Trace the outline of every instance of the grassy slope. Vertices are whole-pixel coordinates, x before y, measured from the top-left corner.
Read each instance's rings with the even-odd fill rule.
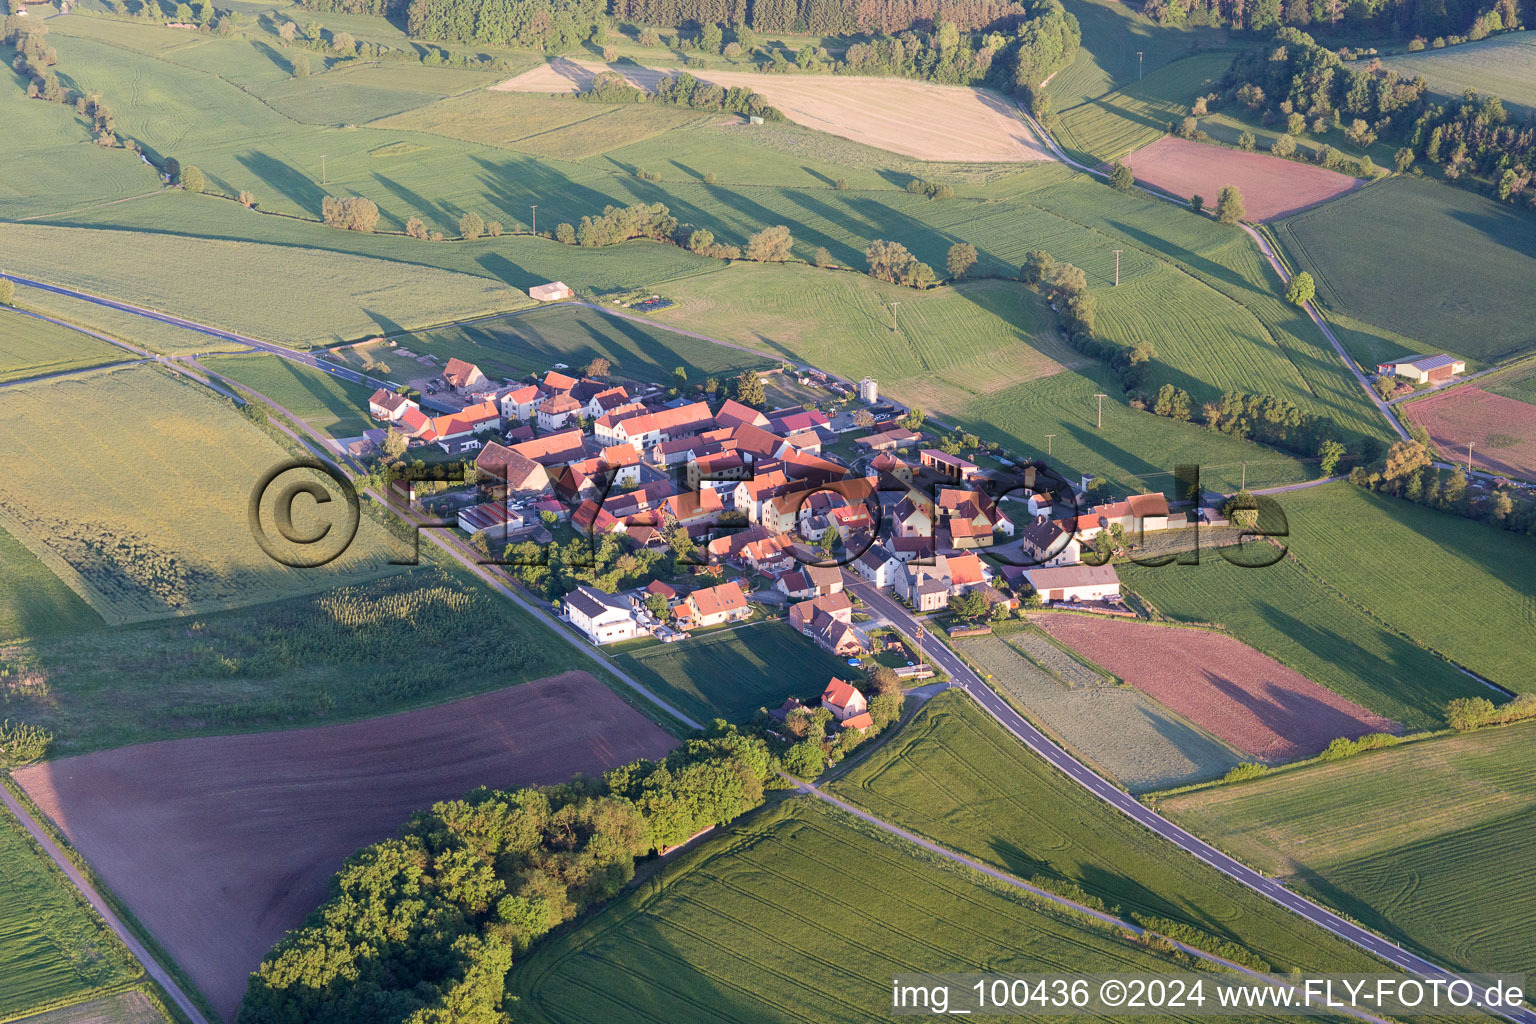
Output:
[[[368,417],[367,404],[372,388],[346,381],[269,353],[260,354],[204,357],[200,363],[211,370],[256,390],[318,429],[338,438],[355,436],[376,425]]]
[[[508,981],[522,1020],[544,1024],[590,1024],[618,1020],[641,1022],[877,1021],[889,1019],[891,976],[913,972],[1003,971],[1160,973],[1169,967],[1161,958],[1091,926],[1034,906],[973,874],[914,855],[914,847],[872,832],[848,816],[802,797],[756,815],[673,862],[611,905],[540,945],[519,961]]]
[[[125,234],[37,225],[12,225],[0,234],[0,260],[11,266],[26,265],[29,277],[120,300],[138,302],[200,322],[297,347],[357,338],[405,327],[426,327],[453,319],[530,305],[528,297],[484,277],[286,246],[190,239],[150,231]],[[236,219],[258,220],[259,215],[228,203]],[[165,200],[205,202],[178,193]]]
[[[833,675],[856,680],[862,672],[814,646],[783,622],[756,623],[738,629],[707,634],[675,644],[650,646],[617,656],[619,665],[693,718],[706,722],[717,716],[744,722],[761,706],[776,707],[789,695],[808,700],[817,699]]]
[[[546,629],[463,573],[426,564],[407,572],[345,588],[196,618],[49,635],[4,648],[0,668],[28,684],[12,695],[6,713],[56,732],[55,753],[68,755],[172,737],[309,726],[388,713],[462,697],[557,673],[572,667],[570,650]]]
[[[17,285],[16,298],[19,306],[85,327],[155,352],[179,354],[218,351],[246,351],[246,346],[186,329],[44,290]]]
[[[1297,268],[1309,270],[1317,280],[1319,296],[1332,307],[1419,340],[1428,351],[1444,350],[1482,363],[1495,361],[1536,347],[1536,329],[1529,315],[1526,286],[1536,272],[1536,242],[1532,216],[1474,193],[1427,180],[1396,177],[1273,225]],[[1366,252],[1402,253],[1389,275],[1359,256]],[[1466,324],[1475,316],[1478,329],[1469,331]]]
[[[1223,787],[1164,800],[1163,809],[1177,820],[1265,871],[1287,874],[1316,896],[1395,939],[1408,942],[1453,967],[1503,973],[1530,973],[1536,966],[1528,936],[1536,921],[1536,892],[1529,883],[1529,851],[1536,840],[1536,769],[1527,755],[1536,736],[1536,726],[1524,725],[1416,743],[1344,762],[1326,763],[1243,785]],[[1403,813],[1403,795],[1412,793],[1412,814]]]
[[[1195,98],[1213,91],[1232,60],[1232,52],[1219,51],[1198,54],[1175,62],[1107,94],[1087,100],[1060,113],[1059,143],[1084,162],[1114,161],[1164,136],[1170,123],[1177,124],[1188,113]]]
[[[140,976],[138,965],[56,868],[44,856],[9,811],[0,811],[0,1018],[24,1015],[28,1010],[85,995],[99,989],[129,982]]]
[[[104,623],[98,614],[19,541],[0,528],[0,572],[7,584],[0,592],[0,642],[50,633],[82,632],[101,627]]]
[[[131,368],[22,385],[0,391],[0,448],[9,471],[0,482],[0,523],[109,621],[117,622],[230,607],[315,591],[391,571],[384,530],[365,517],[348,551],[323,568],[299,569],[279,565],[261,549],[245,525],[250,497],[261,476],[290,459],[288,452],[209,392],[156,367]],[[110,424],[112,443],[59,446],[59,437],[87,437],[102,429],[104,415]],[[311,505],[295,503],[295,524],[302,533],[316,528]]]
[[[830,788],[878,815],[971,856],[1024,877],[1073,882],[1125,911],[1174,918],[1249,947],[1283,972],[1293,966],[1344,972],[1371,969],[1372,960],[1158,840],[1051,768],[1007,734],[961,693],[947,693],[931,699],[903,731]]]
[[[556,361],[580,368],[599,355],[610,360],[614,376],[676,385],[675,368],[683,366],[691,382],[702,383],[707,376],[728,377],[749,367],[764,368],[772,360],[692,338],[633,320],[578,306],[556,305],[502,318],[420,333],[399,339],[399,344],[414,353],[436,355],[439,369],[451,355],[475,362],[491,377],[518,378],[532,371],[543,375]],[[404,358],[389,358],[389,350],[372,346],[336,351],[335,356],[361,369],[372,363],[369,373],[400,373],[399,381],[432,372],[429,368]]]
[[[784,223],[792,229],[804,258],[823,245],[842,263],[859,265],[864,247],[877,234],[898,238],[929,263],[940,267],[949,244],[963,238],[979,246],[983,273],[1013,273],[1026,249],[1040,245],[1087,268],[1094,284],[1107,283],[1114,247],[1126,250],[1120,290],[1100,292],[1102,330],[1126,342],[1151,338],[1161,354],[1150,383],[1180,383],[1203,401],[1229,386],[1274,393],[1335,417],[1349,430],[1380,430],[1373,413],[1307,321],[1280,303],[1269,274],[1241,236],[1143,199],[1113,196],[1085,180],[1064,180],[1059,168],[1036,168],[966,189],[955,200],[923,201],[901,190],[907,175],[892,170],[878,189],[835,191],[826,180],[838,172],[829,164],[817,169],[815,188],[704,184],[691,164],[674,179],[655,183],[577,163],[528,156],[422,133],[372,127],[344,131],[301,125],[206,73],[163,62],[155,66],[154,89],[141,90],[140,129],[204,168],[218,188],[253,190],[264,209],[313,215],[324,193],[361,192],[380,203],[385,227],[397,227],[414,213],[451,232],[465,208],[498,217],[509,226],[527,223],[529,204],[538,203],[544,224],[597,212],[606,204],[663,200],[681,220],[711,227],[723,239],[738,242],[767,224]],[[413,262],[442,261],[519,284],[560,273],[564,259],[543,250],[550,271],[504,255],[504,242],[435,248],[468,249],[450,256],[414,246]],[[109,91],[139,71],[146,58],[96,41],[66,39]],[[193,208],[129,208],[82,216],[78,222],[142,223],[152,212],[157,228],[182,228],[207,215]],[[807,180],[803,159],[763,146],[761,161],[777,180]],[[267,237],[275,227],[258,217],[217,232]],[[199,124],[214,114],[250,127],[233,137],[221,126]],[[314,180],[321,152],[329,156],[329,185]],[[380,244],[337,240],[332,248]]]
[[[1437,50],[1428,50],[1386,58],[1383,63],[1408,79],[1422,74],[1428,81],[1432,89],[1445,96],[1458,98],[1468,89],[1477,89],[1481,94],[1500,96],[1515,121],[1536,109],[1536,79],[1531,76],[1532,61],[1536,61],[1536,32],[1525,31],[1503,34],[1480,41]]]
[[[94,366],[135,358],[132,354],[78,332],[0,308],[0,383]]]
[[[1195,53],[1228,45],[1226,33],[1220,29],[1186,29],[1159,27],[1140,15],[1136,8],[1111,0],[1065,0],[1065,7],[1078,19],[1082,34],[1082,47],[1071,65],[1056,74],[1047,88],[1059,113],[1153,73],[1167,65]]]
[[[1486,390],[1532,404],[1536,404],[1536,363],[1530,363],[1507,372],[1489,376],[1479,382],[1479,386]]]
[[[1285,496],[1296,551],[1305,564],[1339,590],[1416,641],[1509,688],[1524,692],[1536,691],[1536,646],[1530,643],[1531,611],[1536,598],[1536,550],[1529,538],[1340,484]]]

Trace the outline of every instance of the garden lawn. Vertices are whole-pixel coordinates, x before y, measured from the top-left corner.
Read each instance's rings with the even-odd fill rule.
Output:
[[[127,983],[142,975],[137,963],[34,842],[9,810],[0,809],[0,1017],[11,1019],[60,1002],[84,999],[94,992]]]
[[[307,593],[396,571],[387,561],[397,546],[371,518],[363,517],[350,548],[324,567],[301,569],[279,564],[261,548],[247,524],[250,499],[263,475],[293,459],[287,450],[206,389],[157,367],[138,366],[16,386],[0,391],[0,459],[9,469],[0,483],[0,524],[111,623],[221,609]],[[268,534],[286,557],[315,557],[320,551],[288,548],[272,525],[274,489],[262,505]],[[314,501],[294,502],[294,528],[304,535],[324,521]],[[110,434],[101,436],[103,415],[111,421]],[[62,446],[59,438],[91,439]]]
[[[774,620],[698,635],[675,643],[650,645],[616,655],[617,664],[662,698],[696,720],[706,722],[717,717],[739,722],[749,720],[758,707],[776,707],[791,695],[813,703],[833,676],[857,682],[863,671],[821,650],[782,621]]]
[[[356,436],[375,426],[368,415],[368,400],[374,389],[345,380],[271,353],[206,357],[200,360],[201,365],[260,393],[307,422],[310,426],[339,438]]]
[[[1162,801],[1162,811],[1239,858],[1267,872],[1285,876],[1304,891],[1393,939],[1457,969],[1507,974],[1536,972],[1536,957],[1527,938],[1536,924],[1536,891],[1530,883],[1529,854],[1536,839],[1536,767],[1529,756],[1536,725],[1524,724],[1419,742],[1338,762],[1326,762],[1250,782],[1172,797]],[[1404,813],[1404,794],[1412,794],[1412,813]]]
[[[0,233],[0,264],[26,267],[31,278],[97,295],[137,304],[209,325],[300,348],[408,328],[436,325],[452,319],[527,306],[532,302],[526,295],[483,277],[286,246],[192,239],[161,233],[123,233],[32,225],[7,225]],[[225,213],[243,219],[269,219],[232,205]],[[180,194],[164,197],[174,201],[200,201]]]
[[[1282,972],[1290,969],[1369,972],[1377,969],[1373,959],[1160,840],[1053,769],[1006,732],[964,694],[953,691],[931,698],[902,730],[831,787],[831,791],[877,815],[960,852],[1046,886],[1073,884],[1126,912],[1173,919],[1247,947]]]
[[[518,1019],[533,1024],[595,1024],[621,1020],[638,1024],[686,1022],[872,1022],[890,1019],[892,975],[922,972],[1060,972],[1163,973],[1171,967],[1162,957],[1090,921],[1047,908],[984,877],[928,855],[806,796],[761,811],[671,862],[619,899],[538,945],[517,961],[507,987],[517,999]]]
[[[12,684],[6,715],[46,727],[57,735],[53,753],[68,755],[175,737],[312,726],[408,710],[556,674],[571,667],[570,649],[552,632],[463,572],[427,563],[406,572],[321,593],[192,618],[67,633],[57,631],[0,647],[0,670]]]
[[[1326,205],[1272,225],[1296,269],[1309,271],[1317,281],[1318,296],[1330,307],[1420,341],[1425,352],[1443,351],[1488,364],[1536,348],[1536,322],[1529,316],[1527,284],[1536,276],[1536,216],[1467,190],[1424,179],[1398,177],[1375,184]],[[1391,274],[1380,273],[1378,265],[1359,257],[1364,252],[1399,253]],[[1477,329],[1468,331],[1469,318],[1475,318]]]
[[[542,377],[556,362],[580,369],[599,356],[610,360],[610,376],[677,386],[676,368],[683,367],[691,384],[702,384],[710,375],[724,380],[749,368],[765,369],[776,361],[694,338],[645,321],[639,315],[621,316],[577,305],[561,304],[517,314],[400,337],[398,345],[417,355],[435,355],[435,369],[375,344],[336,350],[330,356],[368,373],[396,374],[391,379],[405,380],[438,374],[448,358],[456,356],[478,364],[489,376],[516,379],[532,372]]]
[[[990,637],[958,641],[955,648],[980,671],[992,686],[1076,754],[1136,793],[1220,777],[1244,759],[1239,753],[1139,691],[1127,686],[1097,685],[1069,689],[1035,665],[1001,637]]]
[[[136,358],[134,354],[82,333],[0,307],[0,383],[102,365]]]
[[[1283,496],[1292,532],[1291,545],[1304,565],[1348,598],[1423,645],[1510,689],[1536,693],[1536,645],[1531,642],[1532,610],[1536,605],[1536,549],[1527,537],[1340,483]]]

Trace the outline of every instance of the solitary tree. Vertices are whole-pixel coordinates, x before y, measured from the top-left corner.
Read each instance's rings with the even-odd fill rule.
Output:
[[[766,228],[754,234],[749,238],[744,251],[745,258],[759,262],[784,262],[790,260],[793,239],[787,226],[779,225]]]
[[[1345,446],[1337,440],[1326,439],[1321,442],[1319,449],[1320,467],[1321,475],[1325,477],[1333,476],[1341,459],[1346,452]]]
[[[292,77],[299,79],[303,79],[308,77],[311,69],[308,56],[302,53],[298,53],[293,56],[290,63]]]
[[[200,169],[192,165],[187,165],[181,171],[181,185],[185,191],[200,193],[206,191],[206,180]]]
[[[1282,134],[1271,143],[1270,150],[1272,155],[1284,158],[1292,156],[1295,152],[1296,146],[1294,137],[1290,134]]]
[[[387,461],[392,462],[396,461],[406,453],[409,443],[409,437],[391,425],[387,431],[382,446],[383,453]]]
[[[331,43],[332,47],[336,52],[345,56],[350,56],[355,53],[356,45],[353,36],[349,33],[345,31],[333,34]]]
[[[482,218],[471,210],[461,217],[459,224],[461,236],[465,239],[470,240],[478,239],[484,231],[485,226]]]
[[[1203,196],[1196,194],[1191,196],[1189,203],[1191,211],[1197,215],[1202,213],[1205,201]]]
[[[592,359],[587,365],[585,372],[588,376],[596,378],[607,375],[611,369],[611,361],[604,357],[598,356]]]
[[[1285,295],[1287,301],[1298,306],[1302,306],[1311,301],[1315,294],[1315,283],[1309,272],[1302,271],[1295,274],[1287,284]]]
[[[1223,224],[1234,225],[1241,221],[1245,214],[1242,197],[1238,188],[1232,184],[1221,187],[1216,208],[1217,219]]]
[[[761,378],[755,370],[748,369],[739,376],[735,384],[736,400],[749,407],[760,407],[766,403],[766,394],[764,385]]]
[[[956,280],[963,279],[977,263],[977,253],[975,247],[969,243],[961,242],[953,244],[948,250],[946,262],[946,269],[949,277]]]
[[[1030,285],[1039,285],[1055,266],[1055,259],[1048,253],[1043,250],[1035,249],[1026,253],[1020,274],[1021,280]]]
[[[1134,175],[1131,169],[1122,163],[1116,162],[1109,177],[1109,183],[1116,189],[1123,192],[1133,191],[1135,182]]]

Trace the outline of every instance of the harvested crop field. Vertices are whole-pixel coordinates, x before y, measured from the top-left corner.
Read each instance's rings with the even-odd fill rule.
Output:
[[[1236,185],[1243,197],[1247,221],[1264,221],[1288,216],[1352,191],[1362,183],[1353,177],[1327,169],[1257,153],[1249,153],[1172,137],[1165,137],[1128,155],[1123,161],[1140,181],[1187,199],[1197,194],[1205,199],[1207,207],[1213,207],[1222,186]]]
[[[1398,731],[1398,725],[1345,699],[1231,637],[1210,631],[1066,614],[1041,614],[1030,617],[1050,634],[1243,753],[1267,762],[1280,762],[1317,754],[1338,736],[1353,738],[1372,732]]]
[[[548,784],[668,751],[675,741],[589,675],[573,672],[480,696],[405,714],[317,729],[168,741],[50,762],[15,773],[19,782],[227,1019],[233,1020],[250,973],[273,943],[323,901],[329,880],[351,853],[394,833],[413,811],[484,785]]]
[[[861,143],[919,159],[964,162],[1032,162],[1052,159],[1019,116],[1011,100],[984,90],[886,78],[836,77],[694,70],[688,73],[726,88],[741,86],[757,92],[793,122]],[[607,66],[596,63],[557,59],[492,87],[499,91],[551,93],[584,91],[602,71],[615,71],[639,88],[651,90],[660,79],[677,74],[679,70]]]
[[[1405,405],[1403,411],[1408,419],[1424,428],[1442,454],[1460,461],[1465,457],[1467,444],[1472,443],[1472,462],[1478,470],[1536,480],[1536,406],[1471,384],[1466,384]]]

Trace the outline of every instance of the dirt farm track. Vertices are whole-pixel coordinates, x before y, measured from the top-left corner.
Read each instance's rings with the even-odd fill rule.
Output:
[[[756,91],[794,123],[918,159],[966,162],[1026,162],[1052,159],[1023,121],[1011,99],[984,90],[890,78],[772,74],[689,69],[694,76],[726,88],[740,86]],[[678,74],[681,69],[658,69],[557,59],[492,87],[496,90],[547,94],[585,91],[599,72],[618,72],[634,86],[651,91],[660,79]]]
[[[484,785],[547,784],[669,751],[675,741],[586,673],[573,672],[437,707],[350,724],[285,732],[167,741],[55,761],[15,773],[18,781],[103,879],[184,969],[227,1021],[233,1021],[250,973],[278,937],[297,925],[325,898],[330,877],[359,847],[394,834],[413,811]]]

